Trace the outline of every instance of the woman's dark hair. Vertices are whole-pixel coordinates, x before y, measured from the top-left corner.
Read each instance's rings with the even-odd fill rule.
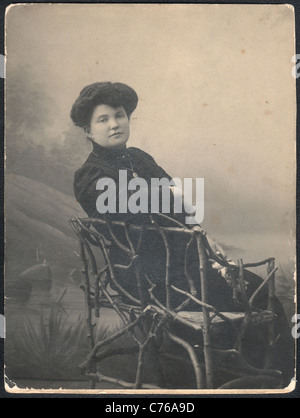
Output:
[[[135,110],[138,101],[138,97],[135,91],[130,87],[125,84],[116,82],[115,83],[109,82],[97,82],[84,87],[72,107],[70,115],[75,125],[84,128],[89,127],[92,114],[96,106],[103,104],[108,105],[115,108],[119,106],[123,106],[129,119],[131,114]]]

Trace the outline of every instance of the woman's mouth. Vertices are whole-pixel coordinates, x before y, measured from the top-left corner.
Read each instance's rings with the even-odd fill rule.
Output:
[[[117,132],[109,136],[112,137],[118,136],[122,134],[122,132]]]

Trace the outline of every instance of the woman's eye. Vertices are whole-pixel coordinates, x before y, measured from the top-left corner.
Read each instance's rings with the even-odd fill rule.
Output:
[[[102,118],[98,120],[98,122],[103,123],[107,122],[107,118]]]

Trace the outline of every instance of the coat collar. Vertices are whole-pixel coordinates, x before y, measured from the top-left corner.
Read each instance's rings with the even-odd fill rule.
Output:
[[[103,147],[96,143],[97,142],[92,141],[93,147],[92,154],[99,158],[106,160],[113,160],[121,158],[125,155],[128,154],[128,150],[126,147],[119,149],[115,149],[107,148]]]

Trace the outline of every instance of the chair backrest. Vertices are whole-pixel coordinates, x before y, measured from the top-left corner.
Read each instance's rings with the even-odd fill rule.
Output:
[[[246,311],[250,310],[257,296],[268,282],[270,302],[274,294],[274,275],[275,271],[274,258],[270,258],[257,263],[245,264],[240,259],[238,264],[231,263],[219,252],[214,251],[211,247],[205,233],[201,228],[191,229],[166,215],[157,213],[143,218],[143,222],[139,224],[130,224],[120,220],[112,221],[107,218],[71,218],[70,223],[79,239],[83,261],[88,264],[87,275],[91,287],[90,272],[93,277],[95,292],[98,296],[108,284],[131,305],[143,309],[150,303],[156,304],[162,308],[177,312],[188,307],[191,302],[195,303],[202,308],[208,305],[208,282],[207,271],[212,262],[227,269],[233,290],[233,298],[237,298],[238,292],[240,301]],[[246,295],[246,287],[244,275],[245,268],[256,267],[267,263],[268,277],[257,287],[252,295]],[[194,265],[198,271],[198,275],[191,274],[189,267],[191,261],[190,252]],[[180,266],[180,280],[174,280]],[[119,279],[126,276],[130,278],[126,281]],[[151,275],[152,269],[156,273]],[[159,273],[160,277],[154,275]]]

